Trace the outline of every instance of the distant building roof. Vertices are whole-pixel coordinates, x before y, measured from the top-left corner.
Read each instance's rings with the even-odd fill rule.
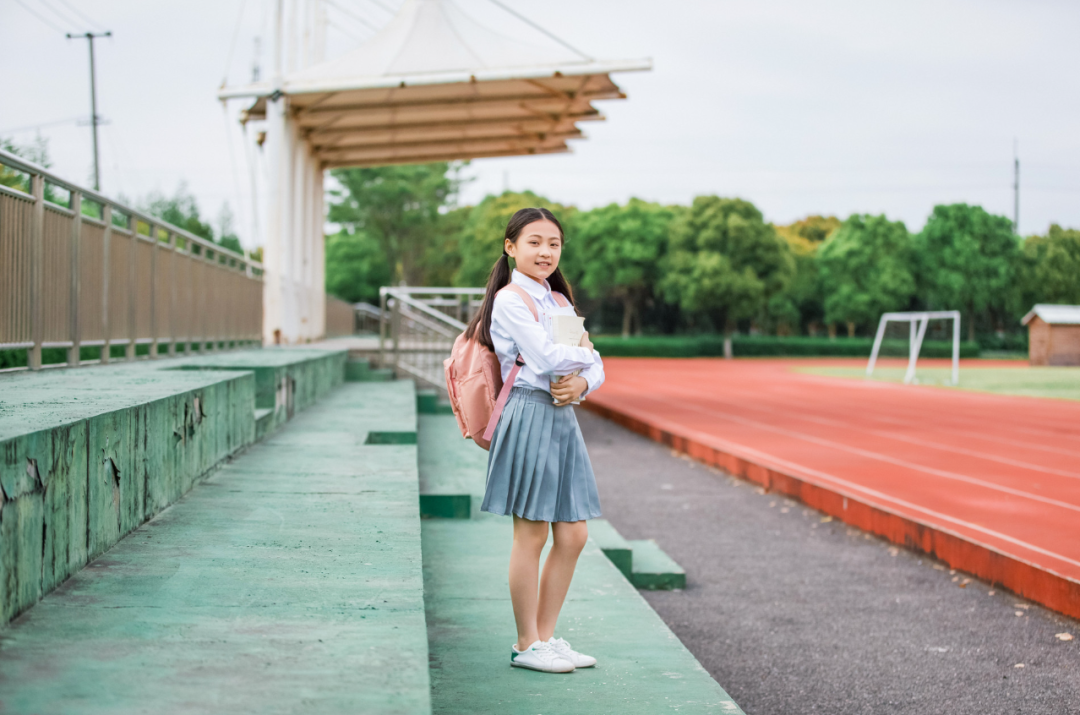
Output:
[[[1080,325],[1080,305],[1036,304],[1022,320],[1022,324],[1027,325],[1034,317],[1038,317],[1043,321],[1049,324]]]

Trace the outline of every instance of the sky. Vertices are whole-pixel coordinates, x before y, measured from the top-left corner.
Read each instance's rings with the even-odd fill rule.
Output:
[[[582,123],[587,139],[572,142],[573,154],[473,161],[459,203],[474,204],[490,192],[530,189],[554,201],[589,208],[633,198],[687,204],[697,195],[737,196],[754,202],[772,223],[783,224],[814,214],[882,213],[919,231],[935,204],[968,202],[1012,218],[1014,145],[1021,161],[1020,233],[1044,233],[1051,223],[1080,228],[1080,42],[1080,3],[1069,1],[845,0],[500,0],[587,54],[602,59],[652,58],[653,71],[613,75],[630,99],[596,102],[608,121]],[[226,202],[236,217],[235,228],[248,248],[259,242],[251,218],[251,175],[262,170],[257,151],[245,142],[237,118],[243,101],[223,107],[215,92],[222,83],[243,84],[251,77],[256,37],[263,37],[262,67],[267,67],[270,0],[0,0],[0,135],[23,144],[45,136],[56,174],[89,186],[92,172],[87,41],[65,39],[64,33],[111,29],[113,37],[95,42],[99,114],[105,118],[100,140],[102,192],[136,201],[153,192],[173,193],[181,183],[197,198],[205,218],[216,219]],[[402,0],[334,0],[329,5],[328,56],[348,51],[386,23]],[[533,32],[488,0],[453,0],[477,20],[512,37]]]

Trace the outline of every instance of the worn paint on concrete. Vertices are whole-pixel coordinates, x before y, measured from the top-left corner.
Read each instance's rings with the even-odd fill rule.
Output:
[[[268,349],[193,356],[178,359],[0,376],[0,626],[30,606],[88,562],[103,553],[127,533],[184,495],[201,476],[343,382],[345,351]],[[256,422],[257,386],[260,380],[280,387],[276,396],[271,386],[270,409]]]
[[[254,438],[254,381],[251,373],[223,372],[184,373],[159,370],[155,364],[132,365],[4,375],[0,398],[0,625],[8,622],[148,518],[178,498],[208,470]]]
[[[184,370],[246,370],[255,373],[256,389],[255,408],[271,410],[262,414],[257,426],[257,438],[261,439],[266,434],[284,424],[296,412],[308,408],[344,381],[347,353],[343,350],[288,348],[267,348],[196,356],[175,361],[169,367]]]
[[[0,711],[84,714],[156,713],[429,713],[430,709],[418,508],[416,445],[363,445],[369,429],[415,430],[415,398],[411,382],[347,385],[217,472],[173,506],[142,526],[0,633]]]

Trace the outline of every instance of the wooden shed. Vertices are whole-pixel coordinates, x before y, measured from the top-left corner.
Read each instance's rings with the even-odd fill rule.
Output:
[[[1080,366],[1080,306],[1047,304],[1036,304],[1021,322],[1029,328],[1029,360],[1031,365],[1070,366]]]

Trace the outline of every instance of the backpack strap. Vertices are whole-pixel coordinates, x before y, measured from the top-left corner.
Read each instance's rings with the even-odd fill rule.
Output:
[[[539,317],[537,308],[535,302],[530,294],[522,287],[515,284],[511,283],[497,292],[507,291],[511,292],[521,297],[523,301],[530,311],[533,316],[534,320],[539,321]]]
[[[514,366],[503,385],[483,436],[484,440],[490,443],[499,420],[520,369],[525,363],[520,353],[516,358]],[[511,283],[498,291],[507,290],[520,296],[532,314],[535,320],[539,321],[538,311],[535,302],[530,294],[521,286]],[[556,300],[564,308],[568,303],[562,294],[553,292]]]

